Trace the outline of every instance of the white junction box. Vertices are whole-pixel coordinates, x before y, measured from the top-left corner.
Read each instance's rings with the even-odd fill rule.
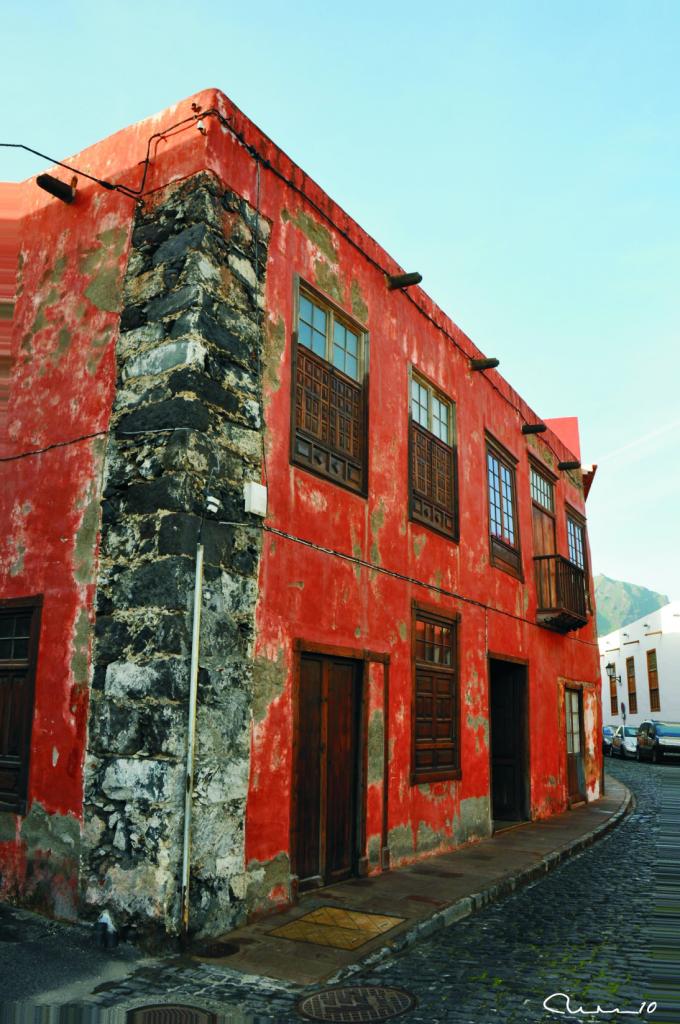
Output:
[[[267,515],[267,487],[258,482],[250,481],[244,482],[244,491],[245,511],[263,517]]]

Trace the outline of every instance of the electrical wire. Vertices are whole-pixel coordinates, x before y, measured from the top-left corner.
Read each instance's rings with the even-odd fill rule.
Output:
[[[42,448],[28,451],[8,456],[0,456],[0,462],[9,462],[36,455],[42,454],[51,450],[76,444],[82,441],[104,436],[108,435],[108,430],[104,430],[84,435],[68,440],[53,443]]]
[[[312,549],[318,552],[336,557],[367,569],[416,586],[422,587],[438,594],[452,598],[473,606],[505,616],[517,621],[528,624],[537,628],[545,628],[530,619],[475,599],[467,597],[456,592],[381,566],[374,563],[299,537],[264,523],[260,528],[264,531]],[[597,648],[599,644],[571,636],[565,638],[589,647]],[[251,525],[247,523],[230,525]]]

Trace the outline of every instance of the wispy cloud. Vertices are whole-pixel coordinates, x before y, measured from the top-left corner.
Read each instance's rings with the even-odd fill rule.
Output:
[[[616,458],[650,442],[653,442],[674,430],[680,428],[680,419],[675,420],[647,433],[604,455],[598,459],[598,465]],[[652,449],[658,448],[658,444],[651,444]]]

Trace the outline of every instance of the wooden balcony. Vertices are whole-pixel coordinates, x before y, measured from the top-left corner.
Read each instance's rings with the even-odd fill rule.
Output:
[[[537,595],[537,620],[539,624],[562,633],[582,628],[588,623],[589,613],[585,571],[560,555],[543,555],[534,558]]]

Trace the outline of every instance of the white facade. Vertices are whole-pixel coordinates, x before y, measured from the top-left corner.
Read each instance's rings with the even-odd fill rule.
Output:
[[[665,721],[680,722],[680,601],[675,601],[599,639],[602,686],[602,711],[604,724],[620,725],[623,721],[621,704],[625,704],[627,725],[637,726],[650,718]],[[654,655],[649,656],[649,652],[655,652],[659,698],[659,710],[652,710],[650,703],[650,670],[654,665]],[[616,687],[616,714],[612,713],[610,682],[606,669],[607,664],[615,665]],[[634,670],[637,711],[631,713],[628,680],[631,664]]]

